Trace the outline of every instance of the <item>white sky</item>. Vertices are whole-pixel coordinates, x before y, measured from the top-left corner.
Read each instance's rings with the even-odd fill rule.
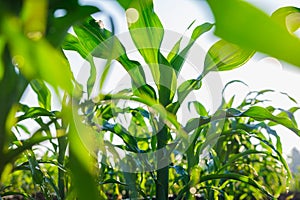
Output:
[[[243,81],[249,86],[247,87],[241,84],[234,84],[228,88],[226,95],[230,96],[237,95],[237,100],[241,100],[247,92],[255,90],[270,89],[285,92],[300,102],[300,93],[297,88],[300,84],[300,70],[285,64],[283,65],[275,59],[261,55],[258,55],[244,66],[238,69],[227,72],[220,73],[224,85],[229,81],[238,79]],[[184,32],[192,21],[196,19],[194,26],[199,25],[205,22],[214,22],[213,17],[205,1],[201,0],[154,0],[155,11],[160,18],[165,29],[187,35],[191,35],[190,31]],[[114,20],[116,34],[121,34],[127,31],[127,24],[125,20],[125,14],[122,10],[118,8],[113,0],[83,0],[82,4],[93,4],[98,6],[104,12],[93,15],[95,18],[103,20],[106,27],[109,23],[106,14],[111,14]],[[255,0],[248,1],[263,9],[266,13],[270,14],[278,8],[285,5],[291,5],[300,7],[300,0],[271,0],[267,1]],[[286,155],[294,147],[300,146],[300,138],[290,131],[278,126],[277,130],[281,137],[283,145],[283,149]],[[287,108],[292,106],[296,106],[285,98],[279,95],[270,95],[273,101],[271,104],[276,107]],[[218,39],[212,35],[212,31],[208,34],[204,34],[198,41],[198,43],[205,51]],[[67,53],[75,74],[80,70],[75,66],[82,66],[83,62],[76,53]],[[23,101],[33,101],[29,93],[23,97]],[[297,118],[300,124],[300,114],[297,112]],[[119,74],[116,70],[113,74]],[[114,82],[117,80],[114,76]],[[119,80],[123,77],[120,75]]]

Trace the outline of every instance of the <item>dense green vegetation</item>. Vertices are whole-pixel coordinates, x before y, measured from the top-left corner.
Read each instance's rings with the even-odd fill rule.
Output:
[[[228,102],[223,97],[217,111],[212,111],[205,107],[200,99],[187,97],[202,89],[202,83],[209,73],[228,71],[242,66],[258,51],[262,52],[299,66],[300,40],[292,34],[298,29],[299,24],[297,20],[286,21],[287,16],[298,13],[300,9],[292,7],[281,8],[270,17],[244,1],[234,0],[207,0],[215,18],[216,24],[207,23],[196,25],[194,21],[188,29],[194,28],[188,42],[184,43],[181,37],[166,54],[162,46],[163,39],[169,36],[153,9],[153,0],[117,1],[124,10],[131,10],[138,17],[134,20],[127,15],[129,34],[142,60],[135,60],[129,56],[126,47],[114,33],[113,28],[109,30],[89,15],[100,11],[92,6],[82,6],[75,0],[64,2],[56,0],[0,1],[0,112],[0,198],[17,193],[29,199],[34,199],[33,195],[40,192],[47,199],[119,199],[124,198],[167,199],[169,194],[178,199],[195,199],[198,195],[205,199],[273,199],[286,192],[293,177],[283,156],[280,138],[273,127],[280,124],[298,135],[300,134],[294,114],[298,109],[296,100],[284,93],[296,106],[287,110],[265,105],[264,93],[274,92],[270,90],[250,92],[237,107],[233,96]],[[199,61],[199,74],[188,80],[180,80],[190,53],[198,38],[215,28],[216,35],[222,38],[208,49],[203,62]],[[120,88],[110,93],[104,93],[102,89],[112,63],[119,63],[130,77],[130,85],[126,88]],[[89,63],[88,79],[83,83],[73,73],[64,53],[73,50]],[[39,106],[31,107],[20,101],[29,86],[35,93]],[[96,59],[105,60],[104,71],[97,83]],[[187,114],[182,117],[181,108],[196,112],[196,116]],[[59,99],[59,109],[53,109],[53,96]],[[53,13],[62,8],[66,14],[59,18]],[[242,81],[232,81],[224,86],[224,91],[229,84]],[[72,27],[74,33],[66,32]],[[97,89],[96,95],[92,92]]]

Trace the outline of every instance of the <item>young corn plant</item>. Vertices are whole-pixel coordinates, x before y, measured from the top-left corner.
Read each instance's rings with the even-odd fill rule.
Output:
[[[180,110],[190,94],[201,88],[202,81],[212,72],[230,70],[241,66],[254,55],[254,51],[241,48],[224,40],[220,40],[209,49],[204,62],[199,61],[199,73],[191,79],[180,82],[181,73],[186,70],[184,64],[187,60],[189,51],[195,46],[195,41],[203,34],[211,30],[213,24],[205,23],[195,28],[189,41],[185,45],[182,37],[166,55],[162,43],[168,35],[154,11],[152,1],[118,1],[121,7],[127,11],[129,33],[139,53],[144,59],[139,62],[129,58],[126,48],[112,32],[102,27],[102,23],[90,17],[78,22],[99,9],[92,7],[79,5],[77,1],[68,2],[27,0],[14,2],[0,1],[0,54],[2,59],[0,65],[0,113],[0,197],[16,193],[32,199],[30,192],[41,191],[46,199],[51,199],[54,194],[57,199],[112,199],[129,197],[135,199],[139,197],[165,199],[171,194],[178,199],[190,199],[199,195],[207,199],[237,199],[276,197],[285,190],[285,186],[291,177],[288,167],[283,157],[280,139],[271,126],[280,124],[300,135],[293,114],[298,107],[285,110],[263,105],[259,97],[264,91],[249,94],[239,106],[232,108],[233,98],[228,102],[224,101],[216,112],[210,112],[196,98],[188,102],[189,107],[198,113],[196,117],[182,116],[190,119],[185,123],[180,120]],[[208,1],[216,18],[216,33],[227,40],[248,48],[252,48],[268,53],[295,64],[299,64],[297,51],[284,58],[285,53],[276,53],[274,46],[279,41],[267,35],[268,31],[252,34],[253,30],[257,30],[253,24],[245,26],[228,14],[241,14],[258,17],[257,23],[270,22],[265,28],[272,31],[285,42],[278,44],[287,49],[298,49],[294,46],[299,42],[286,31],[282,31],[283,27],[272,22],[252,7],[241,2]],[[128,73],[131,84],[126,88],[118,89],[111,93],[100,92],[95,96],[92,91],[97,89],[97,72],[95,63],[96,57],[106,61],[105,72],[100,81],[101,90],[112,62],[118,62]],[[64,39],[63,48],[67,50],[76,50],[90,65],[90,73],[85,87],[78,84],[78,80],[74,79],[67,61],[58,49]],[[50,83],[56,90],[59,86],[66,91],[60,110],[53,110],[51,106],[51,93],[45,82]],[[37,95],[39,107],[30,107],[21,103],[20,99],[29,85]],[[288,13],[297,13],[298,9],[289,7],[281,9],[273,14],[273,18],[281,23]],[[23,190],[12,189],[23,175],[30,184],[21,186]],[[42,141],[48,141],[47,151],[42,157],[38,151]],[[56,17],[54,12],[60,9],[66,10],[66,16]],[[256,42],[257,35],[265,37],[268,45]],[[30,125],[25,124],[30,120],[37,125],[35,131],[29,131]],[[65,34],[72,23],[75,35]],[[295,31],[296,24],[289,24],[289,31]],[[249,30],[247,34],[239,34],[241,30]],[[28,139],[19,139],[25,132]],[[239,12],[228,12],[233,8]]]
[[[173,191],[173,195],[179,199],[188,199],[200,194],[208,199],[227,198],[265,197],[272,198],[285,189],[278,185],[279,189],[269,185],[274,178],[284,185],[286,177],[290,178],[290,172],[282,155],[280,139],[275,131],[270,127],[276,124],[284,126],[299,135],[299,130],[292,114],[298,109],[296,108],[276,114],[277,109],[272,107],[263,107],[256,98],[246,98],[244,102],[236,108],[231,108],[233,99],[227,103],[223,103],[216,112],[211,113],[196,99],[188,103],[194,106],[200,116],[194,118],[184,117],[189,119],[185,124],[180,121],[179,111],[188,95],[201,88],[202,82],[206,75],[212,72],[231,70],[241,66],[251,58],[255,52],[251,50],[243,49],[224,40],[217,41],[209,50],[203,63],[203,70],[193,78],[180,83],[179,79],[190,49],[194,46],[195,42],[201,35],[210,30],[214,25],[209,23],[205,23],[195,28],[187,45],[183,46],[181,37],[167,55],[163,54],[162,42],[166,33],[158,17],[153,10],[153,1],[118,1],[121,7],[125,10],[134,12],[138,16],[134,21],[128,16],[128,27],[131,38],[137,50],[144,60],[140,62],[130,59],[125,47],[115,34],[102,26],[101,22],[90,17],[83,21],[73,26],[74,34],[68,34],[63,45],[63,49],[78,52],[90,65],[90,72],[88,80],[74,98],[76,103],[75,116],[79,113],[83,117],[76,123],[83,123],[89,130],[93,128],[92,141],[96,141],[91,151],[101,164],[100,171],[108,175],[99,174],[100,188],[104,188],[106,184],[114,185],[117,195],[121,195],[120,188],[125,189],[125,194],[131,198],[137,198],[142,196],[146,199],[154,197],[163,200],[168,199],[168,195]],[[100,91],[96,95],[92,93],[97,87],[95,58],[100,58],[106,61],[105,69],[106,73],[113,61],[117,61],[126,70],[132,83],[126,88],[117,88],[115,92],[107,93],[102,92],[103,81],[106,77],[105,72],[100,81]],[[276,137],[276,145],[274,145],[271,135]],[[146,76],[148,68],[151,76]],[[124,118],[126,123],[122,122],[119,118]],[[152,186],[147,183],[151,179]],[[142,62],[147,64],[143,68]],[[264,156],[264,163],[260,160]],[[257,141],[254,145],[252,139]]]

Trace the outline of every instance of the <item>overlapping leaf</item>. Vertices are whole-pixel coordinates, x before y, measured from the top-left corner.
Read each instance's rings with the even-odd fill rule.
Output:
[[[244,1],[236,0],[228,0],[224,1],[220,0],[209,0],[208,3],[210,5],[216,21],[216,29],[215,34],[230,42],[237,44],[245,48],[251,49],[265,53],[288,62],[297,66],[300,66],[300,60],[299,56],[300,52],[300,40],[296,37],[290,34],[285,27],[281,26],[262,11],[248,3]]]

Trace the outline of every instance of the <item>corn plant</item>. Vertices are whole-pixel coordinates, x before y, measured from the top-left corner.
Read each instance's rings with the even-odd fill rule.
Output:
[[[293,113],[297,111],[297,107],[285,110],[263,105],[258,97],[267,91],[250,93],[238,107],[232,107],[233,98],[226,102],[223,98],[221,106],[214,112],[210,111],[197,99],[188,102],[188,96],[201,89],[202,83],[209,74],[216,72],[230,70],[241,66],[250,59],[257,50],[267,53],[297,65],[298,61],[297,47],[298,41],[286,31],[284,20],[287,14],[299,12],[296,8],[283,8],[274,13],[271,19],[256,9],[240,1],[208,1],[216,18],[216,24],[206,23],[196,26],[188,42],[184,44],[182,36],[166,55],[161,42],[168,36],[153,8],[153,1],[118,1],[121,7],[127,11],[129,33],[136,48],[143,60],[134,60],[127,54],[126,47],[113,32],[91,17],[85,18],[99,9],[89,6],[82,6],[76,1],[65,2],[41,0],[37,2],[33,0],[11,2],[0,1],[0,54],[2,59],[0,63],[0,113],[0,196],[20,194],[29,199],[34,198],[31,193],[39,190],[47,200],[54,196],[58,199],[89,199],[146,198],[167,199],[170,193],[178,199],[191,199],[199,195],[207,199],[236,199],[276,197],[283,191],[291,176],[286,163],[282,156],[281,140],[271,126],[282,125],[299,135],[299,131]],[[185,71],[185,63],[192,48],[197,46],[196,41],[201,35],[211,30],[216,25],[216,34],[225,39],[213,44],[207,53],[204,62],[197,62],[199,74],[188,80],[180,81],[181,73]],[[126,88],[118,89],[111,93],[105,93],[101,90],[105,82],[106,76],[113,62],[119,62],[130,78],[130,85]],[[60,50],[61,45],[64,50],[74,50],[89,63],[90,71],[87,82],[83,84],[72,75],[68,62]],[[19,102],[27,86],[33,89],[40,106],[32,107]],[[244,16],[257,17],[257,26],[266,28],[259,29],[253,24],[245,26],[232,13]],[[185,106],[186,102],[189,109],[197,112],[196,117],[182,116],[189,119],[185,124],[180,119],[180,110]],[[96,58],[100,58],[106,62],[100,83],[97,82]],[[51,105],[53,94],[60,96],[61,109],[54,110]],[[39,150],[43,145],[46,140],[46,153],[40,155]],[[289,31],[294,32],[298,24],[289,24]],[[266,43],[255,42],[261,35],[266,39]],[[55,16],[56,11],[65,11],[64,17]],[[30,131],[29,121],[37,126],[34,131]],[[21,184],[19,189],[16,183],[24,180],[31,184]],[[127,126],[120,121],[120,117],[129,120]],[[277,44],[283,47],[284,53],[275,48]],[[66,33],[72,24],[74,34]],[[268,38],[269,29],[277,34]],[[278,44],[275,36],[286,40]],[[297,50],[286,56],[289,48]],[[95,96],[94,92],[99,84],[100,90]],[[55,91],[51,92],[48,84],[52,85]],[[239,34],[241,30],[248,30],[248,33]],[[239,9],[229,12],[236,5]],[[261,30],[252,35],[253,29]],[[19,139],[25,133],[27,139]],[[240,44],[242,48],[229,42]],[[66,93],[61,95],[59,88]]]
[[[224,40],[220,40],[211,47],[206,55],[202,72],[193,78],[178,85],[178,80],[189,51],[200,36],[212,28],[213,24],[207,23],[200,25],[195,28],[187,45],[182,48],[181,39],[176,43],[167,56],[163,55],[161,46],[165,31],[159,19],[153,10],[153,1],[135,1],[127,2],[117,1],[126,11],[133,9],[139,17],[134,21],[128,19],[128,27],[131,38],[150,71],[154,86],[149,81],[145,75],[145,70],[139,61],[130,59],[126,52],[126,48],[116,36],[91,17],[73,26],[75,35],[68,34],[63,45],[63,49],[76,51],[90,63],[90,75],[85,85],[82,89],[82,95],[75,100],[80,111],[85,117],[80,121],[93,128],[96,140],[101,144],[97,148],[102,153],[100,157],[101,167],[120,165],[113,167],[116,174],[108,179],[100,174],[100,184],[116,184],[120,187],[126,186],[130,197],[135,198],[139,197],[152,198],[147,195],[155,195],[157,199],[167,199],[171,187],[177,199],[191,197],[191,193],[200,193],[210,199],[218,198],[251,197],[267,197],[278,196],[285,188],[265,187],[274,178],[285,186],[286,177],[291,178],[290,172],[282,155],[280,139],[277,134],[270,126],[277,124],[282,125],[299,135],[299,131],[292,114],[298,109],[293,107],[290,111],[282,111],[278,116],[274,113],[278,110],[272,107],[262,107],[256,98],[246,99],[238,108],[232,108],[230,102],[222,106],[214,113],[209,113],[199,101],[188,102],[194,105],[200,117],[190,119],[185,125],[178,121],[178,111],[186,98],[192,91],[200,89],[202,81],[210,72],[231,70],[241,66],[250,59],[255,51],[241,48]],[[101,93],[93,97],[92,91],[96,81],[95,74],[96,70],[93,57],[105,59],[107,70],[113,60],[121,64],[131,78],[131,86],[113,93]],[[140,184],[145,176],[152,179],[156,187],[147,187],[146,183]],[[117,118],[124,115],[128,116],[129,126],[124,126]],[[204,149],[216,141],[212,148],[208,148],[208,157],[201,159]],[[140,106],[122,105],[124,101],[138,102]],[[186,147],[185,152],[176,152],[177,145]],[[119,155],[118,150],[123,150],[128,154],[123,158]],[[274,135],[277,141],[275,146],[269,136]],[[121,145],[113,142],[116,137],[122,140]],[[264,165],[260,163],[262,155],[266,157]],[[177,154],[183,156],[182,160],[175,160]],[[252,144],[252,138],[258,140],[258,144]],[[110,161],[108,154],[112,154],[114,161]],[[110,139],[104,137],[108,132]],[[117,171],[124,171],[122,176]],[[268,165],[273,167],[272,172]],[[169,185],[172,179],[174,184]],[[172,171],[178,175],[173,176]],[[204,163],[205,167],[200,164]]]

